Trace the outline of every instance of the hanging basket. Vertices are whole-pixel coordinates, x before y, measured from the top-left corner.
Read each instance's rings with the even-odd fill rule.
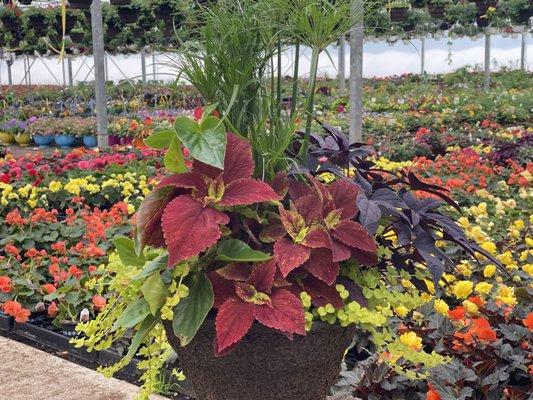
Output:
[[[139,9],[126,6],[128,7],[119,7],[118,10],[118,14],[120,19],[122,23],[126,24],[130,24],[134,23],[138,20],[140,13]]]
[[[408,7],[394,7],[390,9],[390,21],[393,23],[397,23],[402,22],[406,18],[408,10],[409,10]]]
[[[518,11],[518,22],[522,23],[527,24],[532,16],[533,16],[533,8],[530,7],[529,9],[522,9]]]
[[[425,5],[426,4],[425,0],[415,0],[412,2],[412,6],[415,8],[423,8]]]
[[[485,28],[489,26],[489,22],[487,18],[476,17],[476,23],[479,28]]]
[[[77,21],[77,17],[75,15],[71,15],[67,14],[66,17],[66,21],[65,30],[67,34],[73,29]],[[56,29],[58,33],[62,33],[62,16],[57,14],[56,19]]]
[[[168,21],[173,20],[175,11],[173,7],[168,4],[161,4],[153,9],[153,13],[156,18],[161,20]]]
[[[33,0],[19,0],[19,3],[23,5],[31,5],[32,1]]]
[[[413,32],[415,29],[415,25],[413,24],[407,24],[403,26],[404,31],[408,33],[409,32]]]
[[[92,0],[69,0],[69,4],[70,8],[74,9],[89,10],[92,3]]]
[[[4,16],[0,18],[0,20],[5,28],[10,31],[13,32],[19,31],[18,30],[20,26],[20,20],[18,17],[10,15],[4,15]]]
[[[77,31],[78,32],[70,32],[69,36],[73,43],[81,43],[83,42],[85,37],[85,34],[86,33]]]
[[[46,24],[45,16],[43,15],[39,15],[35,14],[28,17],[28,23],[35,31],[39,31],[40,32],[46,29],[47,25]]]
[[[127,6],[131,4],[132,0],[110,0],[111,5],[116,6]]]
[[[428,10],[430,15],[435,19],[444,19],[445,7],[444,5],[439,4],[435,4],[429,3],[428,6]]]

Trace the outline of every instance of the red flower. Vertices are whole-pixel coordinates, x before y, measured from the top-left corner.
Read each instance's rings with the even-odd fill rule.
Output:
[[[48,283],[43,285],[42,284],[42,289],[44,293],[49,294],[53,293],[56,291],[56,287],[52,284]]]
[[[0,276],[0,292],[6,293],[6,294],[10,292],[12,289],[13,288],[11,280],[8,276]]]
[[[195,161],[191,172],[173,175],[163,180],[157,188],[161,189],[144,202],[137,216],[138,226],[143,226],[143,238],[160,237],[159,222],[160,220],[169,254],[169,265],[172,266],[179,262],[197,255],[216,243],[220,238],[222,233],[219,226],[229,224],[229,216],[219,209],[281,199],[268,184],[251,178],[254,168],[251,147],[249,143],[233,134],[228,134],[227,144],[223,170]],[[173,198],[172,187],[184,189],[179,196]]]
[[[66,253],[66,241],[60,241],[55,243],[54,242],[51,246],[51,249],[60,253]]]
[[[28,258],[32,258],[36,257],[39,253],[35,248],[33,248],[29,250],[24,254]]]
[[[20,259],[20,252],[18,248],[13,245],[9,244],[5,246],[4,251],[8,254],[15,257],[15,258]]]
[[[27,221],[20,214],[18,209],[14,209],[6,215],[5,222],[9,225],[14,225],[19,226],[24,225]]]
[[[466,310],[461,306],[459,306],[452,310],[449,310],[448,312],[448,316],[451,320],[456,321],[462,320],[465,318],[466,314]]]
[[[533,331],[533,312],[530,312],[525,319],[522,320],[523,324],[531,331]]]
[[[99,295],[93,295],[92,298],[93,308],[94,306],[95,310],[101,310],[106,306],[107,302],[105,298]]]
[[[219,355],[231,347],[245,336],[255,320],[268,327],[290,334],[295,334],[305,335],[305,324],[304,311],[300,301],[295,295],[288,290],[276,286],[275,278],[277,270],[275,260],[256,264],[253,268],[245,264],[239,264],[224,268],[221,272],[211,272],[209,277],[213,283],[215,294],[215,306],[219,306],[216,321],[216,332],[215,353]],[[233,279],[227,280],[222,277],[221,273]]]
[[[69,267],[68,274],[72,276],[79,280],[80,279],[81,279],[83,275],[83,271],[76,266],[72,265]]]
[[[435,389],[430,382],[428,385],[428,391],[426,395],[426,400],[442,400],[441,396],[440,395]]]

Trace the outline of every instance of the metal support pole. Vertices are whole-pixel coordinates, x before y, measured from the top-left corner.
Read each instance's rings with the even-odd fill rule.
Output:
[[[141,64],[142,76],[142,80],[143,84],[145,84],[147,83],[146,66],[146,55],[144,50],[142,51],[141,52]]]
[[[360,0],[352,0],[352,14],[357,22],[354,25],[350,30],[350,94],[349,98],[350,102],[349,121],[349,136],[350,142],[358,142],[362,141],[362,105],[363,83],[362,73],[363,61],[363,46],[364,38],[363,15],[363,2]]]
[[[24,75],[23,81],[25,85],[28,85],[28,81],[27,78],[28,72],[26,58],[27,57],[23,57],[23,61]]]
[[[488,91],[490,88],[490,60],[491,50],[490,37],[490,33],[488,28],[485,28],[485,49],[484,72],[484,91]]]
[[[107,82],[109,79],[109,68],[108,59],[109,57],[107,53],[105,51],[104,55],[105,63],[104,70],[105,68],[105,81]]]
[[[526,71],[526,67],[527,49],[527,33],[522,32],[521,37],[521,49],[520,68],[525,71]]]
[[[64,58],[61,60],[62,72],[63,82],[63,86],[65,87],[67,86],[66,75],[65,61]]]
[[[73,72],[72,61],[72,57],[68,55],[67,60],[68,79],[68,83],[71,88],[74,84],[73,79]]]
[[[7,65],[8,81],[9,88],[12,89],[13,85],[12,74],[11,67],[14,61],[12,58],[12,56],[10,53],[10,58],[7,60],[6,61]]]
[[[152,71],[154,83],[157,79],[156,78],[156,61],[155,54],[152,54]]]
[[[425,55],[426,45],[426,41],[425,37],[422,37],[421,40],[421,73],[422,75],[425,74]]]
[[[343,34],[339,40],[338,59],[338,66],[339,86],[340,93],[344,93],[346,89],[345,68],[345,50],[346,44],[345,35]]]
[[[93,0],[91,7],[92,39],[93,43],[93,51],[95,75],[96,118],[97,120],[97,136],[98,146],[102,148],[108,147],[107,120],[106,99],[105,58],[103,34],[103,30],[102,7],[101,0]]]
[[[28,83],[31,87],[32,84],[31,77],[31,67],[33,64],[35,60],[35,58],[30,64],[30,55],[28,54],[26,55],[27,59],[28,69],[27,73]]]

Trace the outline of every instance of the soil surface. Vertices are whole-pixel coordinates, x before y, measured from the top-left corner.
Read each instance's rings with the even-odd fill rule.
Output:
[[[0,398],[12,400],[41,400],[45,399],[64,400],[133,400],[139,388],[126,382],[111,378],[107,379],[97,372],[73,363],[16,341],[4,337],[0,337]],[[160,396],[153,396],[153,400],[166,400]]]

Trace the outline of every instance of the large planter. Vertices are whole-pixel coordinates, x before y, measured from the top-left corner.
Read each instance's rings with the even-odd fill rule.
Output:
[[[14,141],[14,136],[12,133],[6,132],[0,132],[0,143],[4,145],[8,145],[13,143]]]
[[[89,147],[96,147],[97,145],[97,136],[95,135],[84,135],[83,138],[83,142],[84,146]]]
[[[70,148],[74,145],[75,141],[76,138],[74,136],[63,134],[57,134],[59,135],[55,135],[55,141],[58,146],[62,148]]]
[[[33,134],[33,139],[35,143],[38,147],[48,147],[53,144],[54,140],[54,136],[47,135]]]
[[[213,343],[215,336],[215,324],[213,319],[209,319],[204,322],[193,340],[185,347],[180,347],[178,338],[174,334],[170,323],[165,324],[168,340],[177,353],[185,374],[192,384],[196,400],[325,400],[329,389],[339,376],[343,356],[355,333],[355,327],[344,328],[324,323],[315,323],[312,331],[305,336],[296,335],[292,341],[282,334],[256,323],[233,351],[222,357],[215,357],[213,353]]]
[[[128,136],[121,138],[121,144],[127,146],[132,145],[133,141],[133,138]]]
[[[30,134],[28,133],[19,133],[14,136],[16,143],[23,147],[28,146],[32,143],[32,139]]]

